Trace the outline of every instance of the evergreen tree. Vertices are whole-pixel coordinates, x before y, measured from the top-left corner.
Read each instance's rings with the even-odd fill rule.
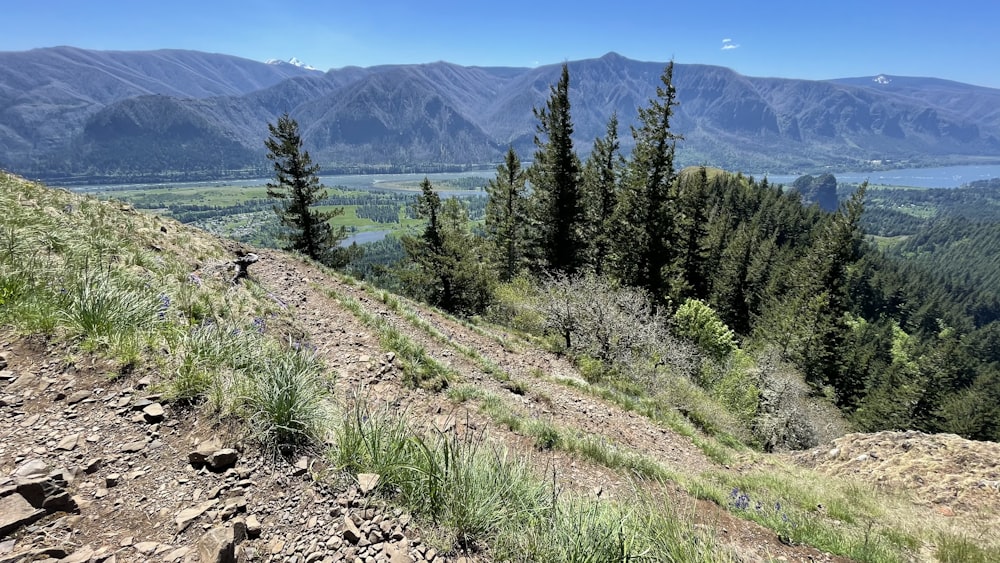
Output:
[[[678,136],[670,130],[670,120],[677,102],[675,89],[672,83],[673,65],[672,61],[661,76],[662,86],[657,87],[657,99],[650,99],[648,107],[639,108],[640,127],[632,129],[635,144],[614,218],[617,226],[616,249],[617,273],[622,283],[646,289],[655,301],[664,303],[670,294],[668,282],[673,276],[671,272],[678,255],[673,243],[676,236],[674,194],[675,171],[673,162]]]
[[[679,184],[677,226],[681,254],[679,258],[679,279],[674,283],[675,299],[679,300],[693,297],[699,299],[706,297],[708,292],[708,273],[705,268],[708,258],[708,181],[706,168],[702,165],[695,174],[687,174],[683,181]]]
[[[268,124],[270,136],[264,143],[268,151],[267,158],[273,162],[274,181],[267,184],[267,193],[269,197],[283,200],[274,209],[286,231],[285,236],[288,242],[285,250],[298,251],[316,260],[332,265],[339,265],[337,243],[347,236],[344,227],[335,232],[327,221],[333,217],[343,213],[342,207],[325,213],[311,207],[327,197],[327,193],[317,176],[320,167],[312,163],[309,153],[303,150],[297,122],[286,114],[279,117],[277,124]]]
[[[403,236],[401,241],[408,260],[399,274],[404,286],[411,294],[447,311],[463,315],[479,314],[488,306],[493,280],[490,266],[484,263],[480,239],[469,231],[467,210],[458,198],[450,198],[443,203],[426,177],[421,184],[421,195],[417,197],[416,210],[418,216],[429,221],[421,237]]]
[[[594,147],[584,166],[582,188],[584,201],[585,219],[584,233],[588,249],[587,261],[597,276],[604,275],[613,245],[613,240],[616,226],[613,220],[614,210],[617,204],[624,164],[624,159],[620,152],[617,115],[613,113],[608,123],[605,136],[595,140]]]
[[[532,188],[531,207],[532,213],[533,247],[540,269],[571,274],[582,265],[584,250],[581,233],[583,210],[580,185],[580,164],[572,144],[573,127],[570,112],[568,67],[564,64],[559,82],[550,88],[550,97],[543,109],[535,108],[534,115],[538,121],[535,142],[537,148],[533,163],[528,172]]]
[[[499,266],[499,277],[501,281],[508,281],[514,277],[524,262],[524,256],[527,232],[525,175],[516,152],[510,147],[503,163],[498,166],[496,177],[488,182],[486,189],[488,196],[485,214],[485,230],[491,245],[493,257]]]

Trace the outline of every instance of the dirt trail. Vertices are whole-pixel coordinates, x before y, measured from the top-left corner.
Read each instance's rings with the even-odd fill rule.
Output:
[[[400,370],[385,360],[387,351],[380,349],[377,336],[334,298],[327,295],[329,291],[352,298],[367,312],[382,318],[419,345],[436,360],[452,368],[461,378],[451,385],[470,384],[501,397],[522,415],[548,421],[557,427],[584,435],[596,436],[656,460],[669,470],[691,475],[710,470],[726,470],[710,461],[691,441],[635,413],[629,412],[575,388],[537,377],[537,373],[581,380],[579,373],[564,359],[536,349],[513,349],[441,314],[421,308],[410,310],[449,339],[445,344],[357,285],[343,283],[339,279],[278,252],[264,251],[250,274],[272,296],[296,312],[296,316],[309,341],[338,374],[337,393],[350,394],[363,385],[373,399],[388,402],[417,419],[440,428],[457,424],[476,431],[488,429],[488,435],[519,455],[527,456],[542,473],[555,473],[562,488],[614,496],[633,487],[628,477],[607,468],[559,451],[538,452],[533,439],[498,426],[473,407],[457,406],[443,394],[403,386]],[[846,561],[807,547],[786,545],[770,530],[736,517],[713,503],[695,500],[668,483],[661,491],[680,512],[689,514],[697,522],[718,531],[720,543],[731,545],[744,561],[766,561],[778,558],[789,561]],[[476,363],[458,351],[454,345],[470,348],[496,365],[528,391],[522,395],[483,371]]]

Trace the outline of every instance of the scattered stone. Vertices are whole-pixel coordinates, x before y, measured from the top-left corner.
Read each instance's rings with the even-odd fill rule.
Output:
[[[343,528],[342,535],[343,539],[350,543],[355,545],[358,544],[362,537],[362,534],[353,521],[350,516],[345,514],[343,518]]]
[[[86,474],[93,474],[101,468],[103,464],[103,458],[94,458],[87,461],[82,467],[83,472]]]
[[[260,537],[262,529],[261,524],[256,515],[249,515],[246,519],[247,534],[250,539],[255,539]]]
[[[292,474],[293,476],[298,477],[304,475],[308,471],[309,463],[309,458],[305,456],[302,456],[295,462],[294,467]]]
[[[130,442],[125,444],[120,448],[123,453],[133,453],[141,451],[146,447],[147,442],[144,440],[137,440],[139,441]]]
[[[71,554],[64,558],[60,559],[60,563],[87,563],[91,561],[95,553],[93,549],[88,546],[83,546]]]
[[[34,425],[38,422],[41,416],[40,414],[35,414],[24,419],[20,422],[20,426],[24,428],[29,428]]]
[[[150,555],[156,550],[160,543],[154,542],[141,542],[133,545],[133,548],[140,553],[144,555]]]
[[[141,409],[145,420],[147,423],[156,423],[162,421],[165,415],[165,411],[160,403],[153,403]]]
[[[135,383],[135,389],[141,390],[147,388],[151,383],[151,376],[145,376]]]
[[[366,473],[362,473],[357,475],[359,485],[359,489],[361,493],[366,495],[377,487],[381,477],[377,474]]]
[[[25,462],[14,472],[12,476],[15,480],[20,479],[30,479],[44,476],[49,473],[48,465],[43,461],[39,459],[32,459]]]
[[[14,494],[0,498],[0,537],[3,537],[24,525],[30,524],[40,519],[46,515],[46,510],[35,507],[19,494]]]
[[[82,390],[74,393],[68,397],[66,401],[67,405],[73,405],[79,403],[84,400],[90,397],[92,393],[88,390]]]
[[[211,468],[218,471],[233,466],[238,461],[239,455],[235,449],[229,448],[225,448],[214,452],[208,456],[207,463]]]
[[[56,447],[56,449],[67,451],[72,451],[76,447],[80,437],[80,434],[76,433],[65,437],[60,441]]]
[[[213,499],[212,501],[208,501],[196,507],[183,510],[175,517],[175,523],[177,527],[177,533],[180,533],[186,529],[190,523],[198,518],[217,503]]]
[[[108,488],[112,488],[118,485],[121,477],[119,473],[113,473],[105,476],[105,486]]]

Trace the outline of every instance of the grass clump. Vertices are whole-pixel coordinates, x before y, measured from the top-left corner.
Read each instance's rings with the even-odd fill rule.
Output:
[[[992,546],[983,547],[981,541],[977,541],[965,535],[959,535],[947,533],[941,533],[937,536],[935,557],[942,563],[987,563],[1000,561],[1000,548]]]
[[[291,349],[269,356],[265,361],[262,370],[251,373],[244,387],[245,392],[240,399],[241,409],[253,436],[261,443],[282,453],[288,453],[296,448],[321,442],[325,435],[330,417],[326,400],[327,394],[322,365],[311,352]]]
[[[380,474],[379,489],[382,494],[408,509],[428,526],[436,527],[455,551],[478,551],[488,545],[493,559],[515,561],[726,561],[729,555],[717,549],[711,537],[701,535],[661,504],[637,497],[620,504],[608,501],[583,500],[557,491],[553,484],[536,476],[525,461],[515,459],[480,435],[459,436],[437,432],[423,433],[409,426],[402,415],[384,407],[372,407],[362,399],[355,400],[336,429],[337,445],[329,454],[334,464],[351,473],[370,472]]]

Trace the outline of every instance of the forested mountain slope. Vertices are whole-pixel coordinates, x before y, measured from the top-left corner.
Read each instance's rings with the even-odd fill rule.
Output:
[[[478,68],[442,63],[335,69],[323,74],[288,65],[268,65],[226,56],[178,51],[108,53],[59,48],[0,55],[0,147],[5,148],[1,166],[31,175],[132,177],[161,174],[250,174],[263,171],[263,130],[285,111],[303,123],[306,145],[330,169],[355,166],[430,167],[497,162],[508,145],[523,153],[531,149],[534,130],[532,109],[540,106],[559,71],[558,64],[530,68]],[[722,67],[677,64],[676,81],[679,94],[676,127],[686,138],[679,157],[687,164],[711,163],[733,169],[799,170],[830,166],[859,168],[875,160],[917,165],[995,156],[1000,145],[1000,118],[995,90],[939,81],[898,78],[885,88],[859,80],[823,81],[746,77]],[[602,132],[609,113],[618,113],[623,146],[628,147],[638,105],[652,94],[664,63],[633,61],[612,52],[602,58],[570,62],[572,101],[577,118],[574,138],[584,153]],[[167,96],[201,125],[188,129],[182,137],[163,135],[157,116],[162,102],[149,94]],[[214,156],[211,162],[196,154],[220,138],[243,147]]]

